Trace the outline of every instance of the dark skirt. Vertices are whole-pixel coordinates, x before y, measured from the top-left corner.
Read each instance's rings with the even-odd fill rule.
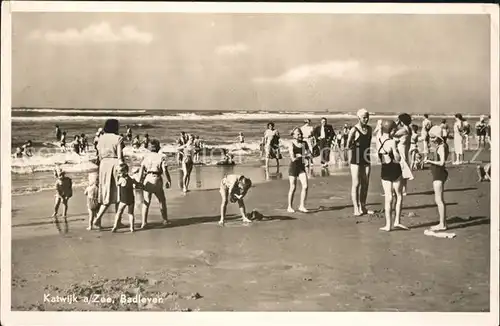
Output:
[[[448,177],[448,173],[445,167],[443,166],[431,165],[431,172],[433,179],[433,181],[440,181],[444,182],[446,181]]]

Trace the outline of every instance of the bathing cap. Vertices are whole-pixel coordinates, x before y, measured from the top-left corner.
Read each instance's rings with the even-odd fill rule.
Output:
[[[363,108],[357,111],[357,117],[360,118],[364,116],[369,114],[369,112],[365,109]]]

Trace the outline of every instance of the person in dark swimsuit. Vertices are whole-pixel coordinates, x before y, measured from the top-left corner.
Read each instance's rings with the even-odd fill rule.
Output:
[[[298,210],[306,214],[308,211],[305,206],[305,202],[307,198],[308,186],[308,179],[306,171],[306,163],[311,155],[307,144],[303,139],[303,134],[300,128],[296,127],[291,132],[293,139],[289,147],[290,160],[291,160],[289,167],[289,176],[290,186],[288,196],[288,207],[287,211],[290,213],[296,212],[293,208],[293,199],[296,189],[297,179],[300,180],[302,187],[300,203]]]
[[[384,212],[385,210],[386,225],[379,229],[385,231],[391,231],[391,223],[393,208],[394,193],[396,198],[395,213],[394,228],[409,229],[400,223],[402,204],[402,192],[403,188],[402,177],[402,171],[400,163],[401,156],[397,148],[396,142],[393,138],[397,126],[395,122],[391,120],[384,120],[381,125],[380,136],[377,140],[378,155],[381,163],[381,175],[382,185],[384,189],[385,203]]]
[[[129,171],[128,165],[124,164],[120,164],[119,168],[120,174],[117,181],[117,185],[119,188],[119,202],[118,207],[115,218],[114,225],[111,232],[116,232],[117,228],[121,225],[121,217],[126,207],[129,218],[129,226],[130,232],[134,232],[134,217],[135,195],[134,186],[136,185],[141,186],[138,182],[131,178],[128,173]]]
[[[56,127],[55,136],[56,136],[56,140],[59,141],[61,140],[62,132],[59,126],[58,125],[54,126]]]
[[[372,132],[372,128],[368,125],[369,117],[368,111],[364,109],[360,109],[357,113],[357,115],[359,122],[350,130],[347,143],[350,155],[349,159],[352,179],[352,186],[351,193],[355,216],[360,216],[366,214],[373,214],[373,211],[368,211],[366,208],[366,203],[368,191],[371,166],[370,159],[370,152]]]
[[[435,156],[435,160],[430,160],[428,159],[423,162],[431,165],[431,172],[433,180],[433,187],[435,195],[435,201],[438,208],[439,218],[439,224],[430,228],[431,231],[441,231],[447,229],[446,216],[446,208],[444,200],[444,186],[448,177],[448,173],[445,166],[446,161],[449,155],[449,149],[442,135],[440,126],[434,126],[429,132],[430,139],[437,145]]]

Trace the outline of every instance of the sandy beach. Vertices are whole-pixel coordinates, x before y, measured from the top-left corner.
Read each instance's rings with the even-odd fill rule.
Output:
[[[239,219],[237,205],[229,206],[230,219],[225,227],[218,227],[220,197],[217,189],[210,188],[192,191],[185,196],[180,195],[177,186],[168,191],[168,208],[172,226],[165,228],[159,226],[161,220],[157,203],[153,202],[151,220],[155,228],[130,234],[123,228],[116,235],[106,231],[86,232],[87,215],[82,191],[77,190],[70,203],[68,223],[51,224],[53,193],[48,191],[13,197],[12,230],[12,310],[106,310],[198,311],[489,311],[490,203],[490,186],[488,182],[476,183],[475,165],[449,166],[450,177],[445,192],[450,230],[458,235],[453,240],[424,236],[424,230],[437,222],[437,213],[432,192],[430,170],[417,171],[415,180],[409,183],[408,196],[404,198],[403,222],[412,230],[387,233],[378,230],[384,223],[382,214],[353,218],[350,196],[350,177],[347,173],[311,178],[308,205],[312,213],[286,213],[287,180],[274,180],[264,183],[257,183],[249,193],[246,202],[248,210],[256,209],[264,215],[263,219],[244,226]],[[370,178],[369,209],[380,211],[383,205],[379,166],[374,168]],[[78,297],[78,302],[53,303],[48,301],[67,295]],[[103,219],[103,227],[111,226],[113,215],[112,210]],[[201,172],[203,177],[216,173],[206,168]],[[84,298],[99,299],[107,302],[84,302]],[[256,171],[256,167],[241,167],[239,171]],[[487,162],[489,153],[484,152],[479,159]],[[141,295],[143,302],[133,302],[136,295]]]

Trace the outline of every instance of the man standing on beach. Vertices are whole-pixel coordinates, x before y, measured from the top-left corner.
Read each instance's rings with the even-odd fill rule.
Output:
[[[429,144],[430,140],[429,135],[429,131],[432,127],[432,123],[429,119],[429,115],[428,114],[424,114],[424,119],[422,123],[422,129],[421,133],[422,133],[423,146],[423,150],[422,152],[424,157],[424,161],[427,157],[429,152]]]
[[[330,150],[332,142],[335,136],[335,133],[332,126],[327,123],[327,119],[323,117],[321,120],[321,125],[314,128],[313,134],[320,149],[321,163],[323,167],[327,167],[330,159]]]

